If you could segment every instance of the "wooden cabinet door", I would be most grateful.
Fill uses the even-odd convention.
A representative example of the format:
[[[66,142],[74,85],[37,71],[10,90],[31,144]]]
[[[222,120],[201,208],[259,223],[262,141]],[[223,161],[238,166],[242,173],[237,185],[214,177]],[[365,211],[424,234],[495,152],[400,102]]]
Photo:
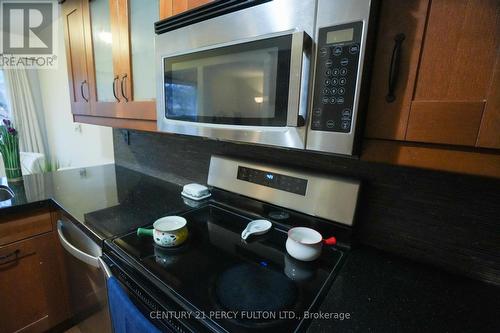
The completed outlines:
[[[497,52],[497,56],[495,68],[493,74],[493,78],[489,90],[481,123],[480,130],[476,146],[480,147],[500,149],[500,48]]]
[[[494,69],[499,56],[500,42],[500,3],[496,0],[435,0],[431,1],[425,0],[403,1],[390,0],[382,2],[375,55],[366,129],[366,138],[398,140],[428,143],[500,148],[498,132],[500,127],[498,93],[498,68]],[[400,52],[399,75],[392,99],[388,101],[389,75],[395,47],[394,37],[401,33],[405,35]]]
[[[54,236],[54,231],[39,236],[0,247],[0,332],[41,332],[45,331],[69,317],[66,295],[61,277],[56,244],[57,240]]]
[[[413,0],[409,1],[391,0],[383,0],[381,4],[373,65],[371,87],[365,133],[367,137],[372,138],[399,140],[405,140],[408,117],[413,96],[413,92],[424,33],[427,14],[429,4],[429,0]],[[388,98],[391,64],[393,64],[393,71],[398,68],[397,60],[396,39],[404,38],[400,43],[400,50],[399,73],[394,84],[393,99]]]
[[[86,115],[91,114],[89,77],[87,67],[87,61],[85,48],[86,46],[84,30],[84,5],[82,0],[68,0],[64,2],[62,9],[63,14],[66,48],[66,55],[70,89],[71,109],[74,114]]]
[[[173,0],[160,0],[160,20],[165,19],[171,16],[173,16]]]
[[[117,93],[117,83],[118,79],[115,74],[116,60],[119,55],[119,35],[113,24],[113,19],[117,10],[115,1],[111,0],[83,0],[84,6],[84,28],[86,40],[86,55],[88,59],[90,90],[90,98],[92,106],[92,115],[99,117],[115,117],[115,107],[119,100]]]
[[[172,10],[174,15],[190,10],[209,3],[215,1],[213,0],[177,0],[179,1],[174,0],[173,3],[173,8]]]
[[[141,40],[144,45],[135,48],[131,47],[131,37],[136,36],[129,32],[130,0],[83,0],[83,14],[85,41],[85,50],[88,61],[87,66],[89,74],[89,97],[92,108],[91,117],[74,117],[78,121],[107,126],[148,130],[156,130],[156,118],[155,89],[148,90],[153,95],[146,101],[135,97],[133,86],[133,65],[131,55],[131,50],[139,49],[149,51],[148,55],[152,60],[148,58],[145,62],[149,67],[141,69],[137,77],[147,77],[147,80],[142,80],[147,89],[151,86],[155,86],[156,78],[154,56],[154,32],[153,23],[158,20],[159,10],[158,0],[140,1],[140,5],[134,1],[137,11],[141,13],[156,3],[155,12],[156,18],[141,17],[140,27],[144,29],[150,27],[151,32],[149,40]],[[136,56],[140,59],[141,55]]]
[[[432,0],[422,52],[414,96],[408,121],[406,140],[431,143],[475,146],[488,93],[492,79],[492,75],[500,43],[499,33],[500,29],[500,2],[496,0]]]
[[[115,106],[115,117],[126,118],[156,121],[156,63],[154,45],[155,34],[154,29],[154,22],[158,21],[160,8],[159,0],[113,0],[116,4],[112,22],[118,36],[118,50],[113,57],[117,87],[117,92],[120,101]]]
[[[75,121],[113,127],[130,128],[152,131],[156,130],[156,120],[155,87],[156,78],[154,52],[154,32],[153,23],[159,19],[159,0],[138,1],[134,0],[66,0],[63,5],[66,33],[66,45],[72,107]],[[129,7],[132,3],[136,7],[134,12],[130,14]],[[154,8],[154,15],[141,15],[151,13],[151,8]],[[129,26],[129,17],[134,21]],[[146,35],[143,30],[148,30]]]
[[[181,13],[198,7],[209,3],[215,0],[160,0],[160,19],[164,19]]]

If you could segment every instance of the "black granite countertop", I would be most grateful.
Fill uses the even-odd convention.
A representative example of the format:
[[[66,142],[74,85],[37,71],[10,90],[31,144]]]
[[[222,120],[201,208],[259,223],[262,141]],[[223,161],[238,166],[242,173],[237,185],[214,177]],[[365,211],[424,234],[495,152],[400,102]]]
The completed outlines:
[[[447,273],[435,268],[423,265],[382,252],[369,247],[360,247],[350,252],[344,265],[316,314],[338,316],[338,319],[316,319],[311,322],[307,332],[500,332],[500,288],[463,277]],[[141,226],[148,225],[160,217],[192,208],[180,196],[181,187],[119,166],[107,165],[26,176],[23,182],[8,184],[15,192],[15,198],[0,203],[0,214],[49,205],[54,205],[64,211],[66,215],[97,241],[127,232]],[[1,182],[6,183],[5,177]]]
[[[350,319],[318,319],[313,321],[309,327],[308,332],[464,332],[500,332],[500,288],[492,285],[442,271],[436,268],[421,264],[380,251],[370,247],[361,247],[350,252],[344,265],[320,307],[318,313],[330,313],[349,314]]]
[[[101,241],[106,238],[124,233],[139,227],[151,224],[160,217],[189,209],[180,194],[182,188],[175,184],[170,183],[118,166],[112,164],[106,165],[24,176],[23,181],[7,184],[14,190],[15,198],[0,203],[0,213],[14,212],[47,205],[54,205],[59,208],[83,230],[96,241]],[[6,179],[2,178],[1,182],[6,185]]]

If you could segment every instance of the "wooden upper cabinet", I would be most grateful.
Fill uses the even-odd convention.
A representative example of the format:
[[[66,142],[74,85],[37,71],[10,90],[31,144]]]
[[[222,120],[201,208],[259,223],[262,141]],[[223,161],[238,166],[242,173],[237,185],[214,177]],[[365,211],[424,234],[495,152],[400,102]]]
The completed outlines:
[[[119,104],[119,112],[137,115],[141,119],[156,120],[156,80],[157,76],[154,43],[155,36],[154,27],[154,22],[159,21],[159,0],[117,0],[118,4],[118,9],[120,32],[120,43],[121,55],[120,68],[115,74],[120,78],[120,91],[121,99],[123,103]]]
[[[498,50],[496,63],[492,81],[488,94],[478,138],[476,146],[486,148],[493,148],[500,149],[500,50]]]
[[[90,28],[87,32],[89,43],[87,48],[92,51],[90,56],[93,60],[93,67],[95,75],[95,89],[94,116],[147,120],[156,121],[155,98],[156,94],[155,81],[156,83],[154,49],[154,22],[158,20],[159,14],[159,0],[142,1],[138,0],[92,0],[89,4],[89,12]]]
[[[87,69],[87,61],[85,49],[84,18],[84,3],[80,0],[67,0],[64,4],[62,13],[66,44],[66,55],[69,81],[70,91],[71,107],[74,114],[88,115],[91,111],[90,100],[90,94],[89,77]]]
[[[499,16],[500,2],[496,0],[433,0],[429,15],[425,40],[423,48],[414,100],[419,101],[477,101],[484,102],[489,88],[498,48],[500,27]]]
[[[84,27],[86,42],[86,53],[89,60],[88,65],[90,75],[91,91],[92,115],[97,116],[106,116],[110,117],[114,116],[114,111],[115,105],[118,101],[116,94],[116,86],[114,78],[114,58],[119,54],[113,54],[113,42],[114,36],[111,24],[111,4],[109,0],[83,0],[84,5],[87,9],[83,17],[87,23]]]
[[[478,136],[486,100],[489,94],[499,45],[500,18],[499,14],[500,4],[499,0],[433,0],[429,15],[414,97],[409,118],[406,140],[444,144],[475,146]]]
[[[400,140],[405,140],[407,123],[411,105],[424,33],[429,3],[429,0],[414,0],[410,1],[386,0],[381,3],[372,75],[371,87],[366,126],[366,136],[372,138]],[[390,82],[393,90],[391,93],[392,97],[388,97]],[[392,83],[391,80],[391,68],[392,70]]]
[[[373,76],[367,121],[366,136],[370,138],[397,140],[439,144],[500,148],[498,136],[499,124],[498,80],[493,74],[498,72],[494,64],[499,61],[500,2],[496,0],[435,0],[395,1],[382,1],[373,72]],[[392,60],[394,94],[392,99],[387,98],[389,89],[391,61]],[[394,38],[402,32],[405,36],[400,48],[396,48]]]
[[[198,7],[210,3],[216,0],[160,0],[160,19],[164,19],[181,13]]]
[[[73,103],[72,108],[75,121],[118,127],[133,128],[156,131],[156,75],[154,49],[154,22],[159,19],[159,0],[66,0],[63,4],[66,21],[66,45]],[[84,111],[81,111],[82,100],[86,103]]]

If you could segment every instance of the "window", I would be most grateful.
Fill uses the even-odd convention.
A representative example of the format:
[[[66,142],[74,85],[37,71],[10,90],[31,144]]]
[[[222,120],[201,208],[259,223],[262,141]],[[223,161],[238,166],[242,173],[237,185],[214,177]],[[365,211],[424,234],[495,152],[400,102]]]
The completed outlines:
[[[4,73],[1,69],[0,72],[0,121],[3,119],[10,119],[10,114],[9,110],[7,97],[6,84],[5,80]]]

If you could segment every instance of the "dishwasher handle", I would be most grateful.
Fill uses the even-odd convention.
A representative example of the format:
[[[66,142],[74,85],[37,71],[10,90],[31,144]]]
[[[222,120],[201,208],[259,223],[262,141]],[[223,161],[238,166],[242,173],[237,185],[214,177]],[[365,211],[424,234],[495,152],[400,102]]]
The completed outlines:
[[[85,263],[96,268],[100,268],[99,258],[86,253],[76,247],[68,241],[65,237],[62,229],[63,227],[63,223],[60,219],[57,223],[57,228],[58,236],[62,246],[72,255],[76,258]]]
[[[98,263],[100,266],[100,267],[104,273],[106,280],[113,276],[111,269],[109,267],[103,259],[104,258],[100,257],[98,259]]]

